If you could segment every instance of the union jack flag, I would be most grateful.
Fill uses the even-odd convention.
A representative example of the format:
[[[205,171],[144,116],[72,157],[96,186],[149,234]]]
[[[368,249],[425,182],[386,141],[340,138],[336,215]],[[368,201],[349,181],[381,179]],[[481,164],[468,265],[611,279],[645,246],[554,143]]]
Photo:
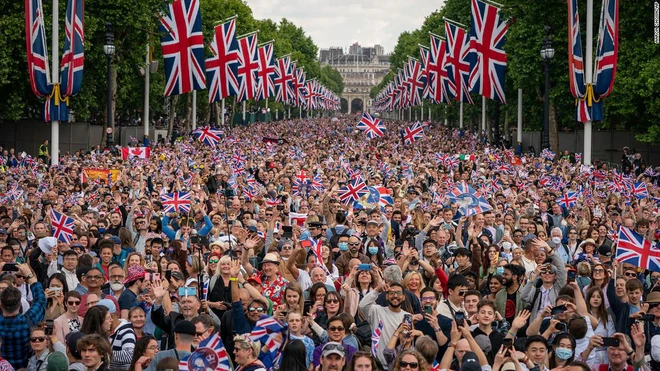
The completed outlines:
[[[369,190],[365,182],[360,178],[354,179],[345,186],[340,188],[338,191],[341,202],[346,205],[351,205],[356,202],[361,198],[369,194]]]
[[[306,194],[306,188],[307,184],[302,182],[298,179],[295,179],[292,183],[292,194],[295,196],[299,196],[304,197]]]
[[[317,109],[316,90],[316,79],[311,79],[306,82],[306,88],[303,94],[304,105],[310,110]]]
[[[259,68],[257,45],[257,33],[253,33],[238,39],[239,51],[239,62],[237,70],[237,75],[239,82],[239,88],[237,96],[237,102],[241,102],[254,98],[256,93],[256,81]]]
[[[213,55],[206,60],[206,72],[209,83],[209,102],[217,102],[229,96],[236,95],[238,91],[237,69],[238,65],[238,43],[235,36],[236,30],[236,19],[234,17],[221,24],[216,25],[212,41],[209,46]]]
[[[431,53],[429,48],[425,46],[420,44],[419,46],[420,50],[420,56],[422,68],[422,72],[427,82],[425,85],[424,91],[422,95],[422,99],[428,99],[432,98],[431,87],[431,78],[429,73],[430,71],[430,63]]]
[[[257,89],[256,100],[264,100],[275,95],[275,86],[273,80],[276,74],[276,69],[274,59],[273,41],[258,46],[258,62],[259,68],[257,74]]]
[[[579,23],[579,17],[577,0],[568,0],[569,11],[568,20],[568,47],[569,49],[568,58],[570,89],[572,96],[577,99],[577,110],[576,108],[577,121],[586,122],[591,120],[591,114],[586,97],[586,86],[584,78],[584,66]]]
[[[424,133],[423,128],[419,122],[416,122],[407,127],[404,130],[403,137],[405,145],[409,145],[418,140],[424,137]]]
[[[358,123],[356,127],[366,133],[367,137],[371,139],[379,137],[383,137],[386,131],[386,128],[383,122],[379,119],[374,117],[370,114],[368,112],[364,112],[361,119]]]
[[[315,174],[313,178],[310,182],[310,185],[313,190],[320,192],[322,192],[325,188],[323,185],[322,180],[320,174]]]
[[[623,227],[619,227],[616,254],[616,259],[622,263],[628,263],[638,267],[657,272],[660,272],[660,250],[652,246],[651,242],[647,240],[641,235],[630,229]]]
[[[50,219],[54,237],[63,242],[68,243],[72,240],[74,228],[74,219],[51,209],[50,214]]]
[[[198,349],[208,349],[216,354],[214,358],[213,355],[209,355],[206,351],[196,351],[189,355],[181,359],[179,371],[188,370],[198,370],[193,365],[197,366],[196,357],[197,355],[204,357],[208,361],[207,365],[209,366],[208,370],[217,371],[231,371],[231,366],[226,348],[225,348],[220,335],[217,333],[200,342]]]
[[[285,56],[276,61],[276,76],[274,81],[276,93],[276,102],[289,103],[292,101],[294,95],[292,86],[294,78],[293,66],[289,56]]]
[[[390,193],[389,189],[381,185],[377,186],[373,186],[369,187],[370,193],[371,198],[373,198],[383,209],[387,205],[393,205],[394,199]]]
[[[177,212],[187,213],[190,212],[191,206],[191,192],[175,192],[173,193],[166,193],[161,195],[161,200],[163,208],[166,213]]]
[[[549,149],[548,148],[544,148],[541,153],[541,157],[547,160],[554,161],[556,154]]]
[[[566,192],[561,198],[557,200],[557,204],[558,204],[564,208],[568,209],[576,205],[577,203],[578,197],[577,192]]]
[[[212,147],[215,147],[221,139],[220,137],[221,133],[219,130],[214,129],[209,126],[205,126],[197,129],[191,133],[198,139],[198,140]]]
[[[306,92],[306,75],[304,71],[303,67],[297,68],[294,67],[293,94],[293,100],[292,104],[296,106],[300,106],[304,104],[304,99]]]
[[[473,104],[468,84],[470,73],[470,64],[469,59],[471,51],[472,52],[466,30],[449,22],[445,22],[446,46],[446,62],[445,64],[450,84],[455,87],[454,95],[456,100]]]
[[[459,207],[459,211],[462,215],[467,217],[487,211],[492,210],[492,206],[488,202],[481,194],[477,192],[465,182],[460,182],[453,188],[451,192],[447,193],[447,196],[451,203],[456,203]]]
[[[374,329],[371,337],[372,343],[371,351],[373,358],[377,357],[377,354],[380,341],[382,333],[383,325],[382,319],[381,321],[380,319],[378,326]]]
[[[63,97],[69,97],[77,94],[82,86],[82,82],[84,62],[84,6],[82,0],[69,0],[67,7],[65,32],[66,36],[61,64],[61,93]]]
[[[44,27],[44,16],[42,2],[41,0],[28,0],[25,7],[26,15],[26,42],[28,69],[31,86],[33,93],[38,96],[42,97],[50,95],[52,91],[52,86],[50,80],[49,62],[48,58],[46,38]]]
[[[271,316],[265,315],[261,315],[260,319],[256,323],[249,337],[253,341],[260,341],[262,345],[266,345],[271,353],[276,353],[282,344],[281,340],[276,342],[277,334],[284,334],[288,326],[281,324]]]
[[[446,67],[447,58],[446,51],[445,40],[438,36],[430,33],[430,50],[429,71],[430,81],[429,81],[431,97],[436,103],[447,103],[454,98],[456,88],[451,82],[449,78],[448,71]]]
[[[619,17],[618,4],[619,0],[603,0],[599,29],[598,46],[596,54],[596,65],[594,81],[594,94],[598,99],[593,102],[592,112],[594,121],[602,121],[603,116],[602,105],[602,99],[610,95],[613,89],[616,72],[618,52],[618,31],[619,27],[618,23]]]
[[[166,75],[165,96],[176,95],[206,88],[206,84],[204,60],[204,43],[202,31],[202,21],[198,0],[176,0],[168,6],[167,14],[163,14],[160,19],[160,30],[163,34],[161,38],[161,43]]]
[[[631,194],[637,198],[642,199],[648,197],[649,195],[646,183],[642,182],[636,182],[632,185]]]
[[[410,94],[409,97],[409,102],[411,106],[417,106],[421,105],[422,100],[427,81],[422,71],[422,67],[418,60],[409,56],[408,68],[409,72],[408,79],[408,86]]]
[[[501,19],[498,8],[480,0],[471,0],[470,45],[473,52],[470,57],[471,72],[469,82],[471,92],[479,93],[483,96],[500,102],[505,103],[504,85],[507,57],[503,48],[506,38],[507,22]]]

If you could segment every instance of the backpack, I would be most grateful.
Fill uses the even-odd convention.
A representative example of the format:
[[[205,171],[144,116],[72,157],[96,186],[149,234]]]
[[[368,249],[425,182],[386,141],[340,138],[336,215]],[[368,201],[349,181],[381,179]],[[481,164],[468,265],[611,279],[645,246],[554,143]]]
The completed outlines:
[[[329,242],[332,248],[333,248],[337,247],[339,236],[340,238],[343,234],[342,232],[341,234],[337,232],[336,227],[333,227],[330,229],[331,235]]]

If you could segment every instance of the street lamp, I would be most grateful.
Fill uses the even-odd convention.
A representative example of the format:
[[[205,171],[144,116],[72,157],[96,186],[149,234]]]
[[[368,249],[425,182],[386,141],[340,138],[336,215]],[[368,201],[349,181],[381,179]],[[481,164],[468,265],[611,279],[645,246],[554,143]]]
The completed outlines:
[[[112,112],[112,90],[111,69],[112,59],[115,52],[115,47],[113,43],[114,39],[114,36],[111,29],[111,23],[106,23],[106,42],[103,48],[104,53],[107,57],[107,130],[107,137],[106,144],[108,148],[111,148],[113,144],[114,122]]]
[[[550,35],[550,26],[545,25],[544,30],[546,35],[544,41],[540,54],[544,61],[545,79],[545,87],[544,110],[544,122],[542,138],[541,149],[545,149],[550,147],[549,138],[549,87],[550,83],[549,78],[549,64],[554,55],[555,51],[552,47],[552,39]]]

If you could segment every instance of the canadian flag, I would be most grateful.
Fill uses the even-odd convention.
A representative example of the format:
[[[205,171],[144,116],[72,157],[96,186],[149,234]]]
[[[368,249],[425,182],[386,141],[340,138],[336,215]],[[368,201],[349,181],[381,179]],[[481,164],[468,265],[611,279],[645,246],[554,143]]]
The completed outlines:
[[[150,147],[126,147],[122,148],[122,159],[125,160],[136,157],[139,158],[145,158],[145,159],[150,157]]]

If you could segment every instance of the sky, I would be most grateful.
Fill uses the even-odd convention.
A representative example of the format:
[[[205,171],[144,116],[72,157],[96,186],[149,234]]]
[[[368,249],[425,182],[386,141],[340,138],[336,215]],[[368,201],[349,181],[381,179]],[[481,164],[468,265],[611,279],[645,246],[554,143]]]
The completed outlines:
[[[311,36],[316,45],[321,49],[333,46],[347,47],[357,41],[361,46],[372,46],[380,43],[385,49],[385,53],[391,53],[397,42],[399,34],[405,31],[413,31],[421,26],[426,16],[441,7],[444,0],[325,0],[246,0],[247,4],[251,7],[255,18],[262,19],[269,18],[278,23],[282,18],[286,18],[304,29],[307,35]]]

